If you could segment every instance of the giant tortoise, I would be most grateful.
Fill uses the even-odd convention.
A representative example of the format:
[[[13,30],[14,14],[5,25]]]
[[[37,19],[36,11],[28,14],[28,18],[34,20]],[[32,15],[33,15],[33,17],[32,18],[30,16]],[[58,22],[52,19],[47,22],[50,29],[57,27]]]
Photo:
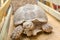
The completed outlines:
[[[46,15],[44,10],[40,7],[37,5],[27,4],[23,6],[19,8],[18,8],[14,14],[14,24],[16,27],[12,33],[11,38],[14,39],[20,38],[21,34],[26,34],[28,36],[34,36],[38,34],[36,33],[40,33],[42,31],[48,33],[52,32],[52,28],[51,25],[48,24],[48,19]]]

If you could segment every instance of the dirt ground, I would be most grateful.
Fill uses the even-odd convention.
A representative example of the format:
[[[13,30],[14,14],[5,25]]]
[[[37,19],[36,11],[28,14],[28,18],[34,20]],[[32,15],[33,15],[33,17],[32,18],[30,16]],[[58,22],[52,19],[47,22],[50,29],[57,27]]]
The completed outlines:
[[[28,3],[31,4],[37,4],[36,0],[11,0],[11,3],[13,7],[13,12],[14,12],[20,7]]]

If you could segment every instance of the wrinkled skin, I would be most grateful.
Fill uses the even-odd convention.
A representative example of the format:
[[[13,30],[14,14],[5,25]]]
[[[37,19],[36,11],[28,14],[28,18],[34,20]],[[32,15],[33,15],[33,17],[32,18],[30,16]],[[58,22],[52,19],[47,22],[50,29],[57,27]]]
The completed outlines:
[[[16,27],[12,33],[11,39],[12,38],[14,40],[16,40],[20,38],[21,34],[23,31],[23,29],[21,25],[20,25]]]
[[[41,31],[49,33],[52,32],[52,28],[51,25],[48,24],[48,20],[46,15],[44,11],[45,10],[42,10],[39,6],[30,4],[26,4],[25,6],[21,7],[15,12],[14,17],[14,23],[16,27],[11,36],[12,39],[18,39],[19,38],[21,34],[26,34],[28,36],[32,36],[33,34],[33,36],[37,35],[37,33],[41,32]]]

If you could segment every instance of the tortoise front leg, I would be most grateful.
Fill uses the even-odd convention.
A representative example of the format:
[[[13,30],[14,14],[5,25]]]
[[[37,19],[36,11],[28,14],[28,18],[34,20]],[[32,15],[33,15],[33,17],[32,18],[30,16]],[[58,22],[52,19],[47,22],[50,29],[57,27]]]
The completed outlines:
[[[16,40],[19,39],[23,31],[23,29],[21,25],[17,26],[13,31],[11,37],[12,40]]]
[[[48,33],[52,32],[52,28],[53,29],[51,26],[51,24],[50,26],[47,22],[47,24],[42,25],[42,29],[43,31]]]

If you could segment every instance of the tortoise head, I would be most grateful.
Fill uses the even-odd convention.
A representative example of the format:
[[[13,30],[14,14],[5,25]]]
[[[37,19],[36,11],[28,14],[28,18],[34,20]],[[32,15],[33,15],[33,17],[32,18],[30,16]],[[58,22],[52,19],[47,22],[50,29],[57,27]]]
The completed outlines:
[[[33,22],[29,21],[27,21],[23,23],[23,28],[26,29],[33,30],[34,29],[34,25]]]

